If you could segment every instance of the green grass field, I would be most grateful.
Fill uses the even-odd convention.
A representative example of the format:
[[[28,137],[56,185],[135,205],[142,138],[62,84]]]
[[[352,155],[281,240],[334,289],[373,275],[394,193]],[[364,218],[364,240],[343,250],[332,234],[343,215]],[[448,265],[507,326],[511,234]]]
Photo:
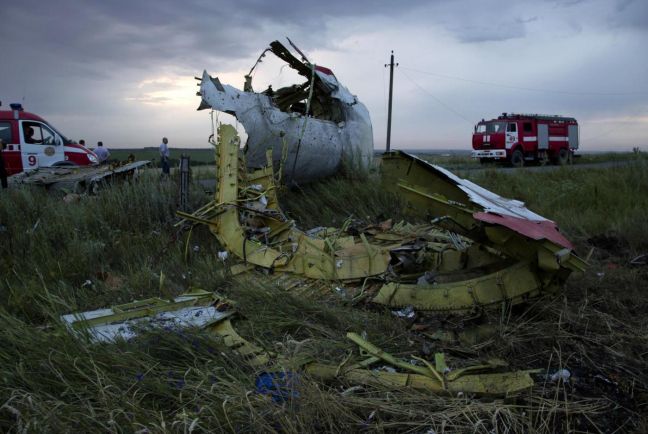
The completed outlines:
[[[416,153],[422,158],[433,163],[457,170],[473,169],[481,167],[477,160],[470,158],[469,153],[463,153],[461,154],[440,152],[421,151]],[[181,155],[184,154],[190,157],[191,164],[195,166],[215,164],[214,150],[207,148],[193,149],[171,148],[171,162],[172,166],[177,166]],[[616,161],[625,161],[637,159],[639,155],[628,152],[607,152],[603,153],[580,153],[574,164],[583,164]],[[123,149],[111,149],[111,159],[122,161],[128,159],[129,155],[133,154],[137,160],[148,160],[153,161],[157,164],[159,160],[158,148],[149,148]]]
[[[170,164],[175,167],[178,163],[181,155],[184,154],[190,157],[190,161],[192,165],[212,165],[215,163],[214,150],[209,148],[199,149],[192,149],[170,148]],[[159,164],[159,152],[157,148],[149,148],[123,149],[111,149],[111,159],[122,161],[127,160],[130,154],[135,156],[136,160],[149,160]]]
[[[316,284],[310,290],[295,292],[267,281],[262,273],[237,281],[228,276],[217,256],[220,247],[205,227],[197,226],[191,235],[174,227],[177,196],[176,180],[161,181],[154,172],[132,185],[119,185],[71,203],[63,202],[61,193],[25,188],[0,193],[0,432],[369,432],[458,433],[644,432],[648,431],[648,266],[632,266],[629,260],[648,251],[648,161],[641,159],[619,169],[561,169],[550,172],[474,172],[472,180],[500,194],[525,201],[531,209],[557,221],[583,257],[593,248],[588,271],[571,277],[561,294],[504,312],[489,312],[484,319],[498,330],[493,337],[470,346],[432,341],[386,309],[368,305],[355,305]],[[255,391],[256,370],[219,346],[215,338],[199,331],[149,333],[136,340],[114,344],[91,344],[71,336],[59,322],[60,314],[99,308],[153,296],[171,297],[192,287],[215,291],[234,299],[244,319],[234,323],[243,336],[289,359],[311,358],[339,365],[355,347],[343,337],[347,331],[366,332],[370,341],[401,358],[442,350],[452,360],[504,359],[512,369],[538,368],[552,372],[565,367],[573,375],[568,383],[554,383],[540,376],[534,389],[515,397],[478,399],[466,396],[441,396],[405,388],[373,387],[352,388],[353,384],[320,382],[301,376],[295,386],[297,396],[280,404]],[[350,216],[370,223],[401,216],[401,200],[380,190],[373,174],[364,180],[332,179],[280,194],[282,205],[301,227],[340,225]],[[194,209],[210,200],[194,183],[190,203]],[[446,320],[430,317],[432,328]]]

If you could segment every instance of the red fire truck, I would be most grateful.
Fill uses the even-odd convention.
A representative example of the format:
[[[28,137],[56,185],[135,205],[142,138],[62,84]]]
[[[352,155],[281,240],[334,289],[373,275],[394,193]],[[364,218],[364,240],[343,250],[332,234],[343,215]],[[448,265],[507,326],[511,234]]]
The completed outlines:
[[[479,158],[482,163],[490,161],[505,161],[516,167],[521,167],[527,162],[538,162],[543,163],[552,162],[563,165],[571,162],[573,152],[579,147],[579,127],[575,118],[558,116],[533,114],[514,114],[504,113],[497,118],[487,121],[483,120],[476,125],[472,139],[472,158]]]
[[[76,166],[93,165],[98,163],[97,156],[91,151],[83,146],[69,140],[43,119],[37,115],[24,111],[20,104],[10,104],[11,110],[0,110],[0,139],[5,145],[2,154],[8,176],[24,171],[28,171],[40,167],[63,166]]]

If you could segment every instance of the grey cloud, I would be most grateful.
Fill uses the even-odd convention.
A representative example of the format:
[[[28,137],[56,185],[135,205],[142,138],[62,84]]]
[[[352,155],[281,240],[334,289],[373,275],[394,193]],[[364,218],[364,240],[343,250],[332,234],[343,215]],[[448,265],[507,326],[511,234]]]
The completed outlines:
[[[503,21],[496,23],[491,22],[483,25],[468,25],[454,30],[459,41],[466,43],[497,41],[505,41],[505,40],[521,38],[526,36],[525,23],[518,19],[513,19],[509,21]]]
[[[644,0],[619,0],[616,2],[615,13],[609,17],[610,26],[615,27],[626,27],[638,29],[644,31],[648,31],[648,3]]]

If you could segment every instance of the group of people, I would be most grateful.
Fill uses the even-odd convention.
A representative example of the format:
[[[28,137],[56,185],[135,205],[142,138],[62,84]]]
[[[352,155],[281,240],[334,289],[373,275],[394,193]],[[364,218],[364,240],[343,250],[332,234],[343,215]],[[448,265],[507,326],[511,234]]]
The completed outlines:
[[[168,140],[166,137],[162,137],[162,142],[159,146],[159,150],[162,172],[163,175],[169,175],[170,171],[169,159],[170,155],[170,151],[168,145]],[[96,148],[92,151],[96,154],[100,164],[107,162],[110,156],[110,152],[107,148],[103,146],[103,142],[99,141]],[[81,139],[79,143],[83,146],[85,146],[85,140]]]
[[[111,155],[109,150],[104,146],[102,141],[97,141],[97,147],[93,151],[97,157],[100,164],[107,163]],[[85,147],[86,146],[84,138],[79,141],[79,144]]]

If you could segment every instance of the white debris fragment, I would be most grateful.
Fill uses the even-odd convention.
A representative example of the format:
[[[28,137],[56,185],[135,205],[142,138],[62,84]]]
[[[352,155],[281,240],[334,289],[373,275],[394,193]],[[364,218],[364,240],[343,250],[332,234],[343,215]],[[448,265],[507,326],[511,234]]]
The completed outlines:
[[[152,329],[164,329],[169,331],[189,327],[199,327],[228,315],[228,312],[220,312],[213,306],[190,306],[173,311],[161,312],[149,317],[135,318],[119,322],[94,324],[87,329],[92,340],[98,342],[112,342],[119,339],[129,340],[135,337],[141,330]],[[64,315],[60,318],[75,332],[74,324],[80,321],[86,321],[116,314],[111,308],[87,312]],[[175,302],[183,301],[183,297],[176,297]]]
[[[563,382],[568,381],[571,376],[571,374],[569,370],[564,368],[559,370],[550,376],[550,378],[552,382],[563,381]]]
[[[227,260],[229,255],[228,251],[219,251],[217,254],[218,259],[224,262],[225,261]]]
[[[413,306],[410,305],[400,310],[394,311],[392,311],[392,314],[398,317],[403,318],[411,319],[415,317],[416,313]]]

